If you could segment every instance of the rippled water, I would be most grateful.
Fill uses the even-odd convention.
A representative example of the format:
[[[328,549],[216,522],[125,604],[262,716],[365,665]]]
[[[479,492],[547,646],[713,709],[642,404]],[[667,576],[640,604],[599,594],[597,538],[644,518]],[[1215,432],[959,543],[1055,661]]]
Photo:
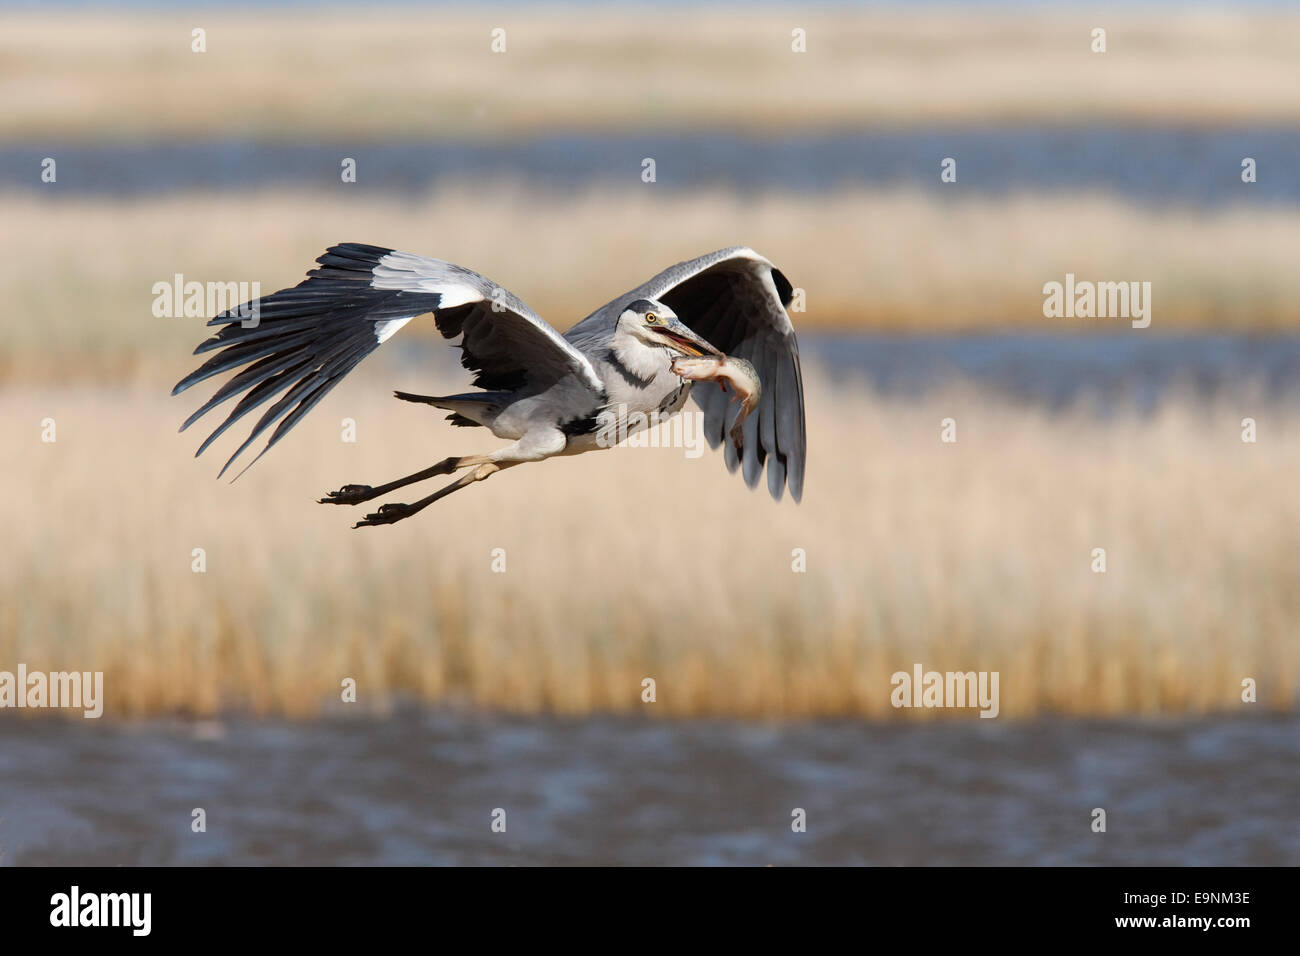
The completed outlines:
[[[355,158],[359,177],[349,190],[422,191],[444,179],[507,178],[536,186],[565,189],[604,183],[639,188],[642,158],[657,157],[657,190],[724,185],[742,190],[775,189],[818,191],[848,185],[953,191],[939,181],[939,162],[945,157],[958,158],[958,188],[962,194],[1003,194],[1020,190],[1110,192],[1143,202],[1206,205],[1234,202],[1300,203],[1300,178],[1289,174],[1300,151],[1300,128],[989,127],[894,130],[888,129],[759,137],[721,131],[652,131],[638,136],[563,133],[500,142],[416,141],[274,143],[254,140],[0,144],[0,186],[52,193],[135,195],[192,189],[248,189],[277,185],[337,188],[341,158]],[[40,181],[40,162],[49,155],[58,160],[57,188]],[[1246,186],[1239,180],[1243,156],[1255,158],[1260,172],[1258,182]]]
[[[1105,412],[1127,406],[1148,409],[1175,391],[1207,399],[1254,390],[1269,398],[1300,401],[1300,336],[1168,335],[1130,331],[1119,334],[1054,335],[1044,334],[997,334],[964,336],[800,335],[801,353],[819,363],[836,378],[864,381],[880,393],[913,396],[957,383],[972,385],[1016,401],[1055,408],[1079,402]]]
[[[1160,722],[1012,722],[972,719],[926,726],[819,723],[779,725],[615,719],[506,719],[411,710],[387,718],[335,719],[299,724],[271,722],[109,724],[90,721],[0,719],[0,859],[9,864],[1119,864],[1300,864],[1300,722],[1297,718]],[[1109,814],[1106,834],[1090,832],[1091,810],[1100,806]],[[206,810],[207,833],[190,832],[191,810]],[[807,833],[791,832],[791,811],[807,811]],[[506,833],[490,831],[495,808],[505,809]]]

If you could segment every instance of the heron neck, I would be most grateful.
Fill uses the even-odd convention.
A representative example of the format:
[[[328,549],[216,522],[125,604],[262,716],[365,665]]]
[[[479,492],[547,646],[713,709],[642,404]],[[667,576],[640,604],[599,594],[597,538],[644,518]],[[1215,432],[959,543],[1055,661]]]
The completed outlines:
[[[672,360],[668,350],[663,347],[647,345],[633,335],[620,335],[615,337],[611,345],[611,351],[628,372],[637,378],[649,381],[659,376],[670,372]]]

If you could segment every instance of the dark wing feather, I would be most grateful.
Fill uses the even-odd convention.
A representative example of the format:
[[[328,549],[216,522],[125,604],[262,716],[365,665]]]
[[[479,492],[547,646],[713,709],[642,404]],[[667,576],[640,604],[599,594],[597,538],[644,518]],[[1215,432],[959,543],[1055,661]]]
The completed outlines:
[[[181,426],[182,431],[218,405],[242,393],[235,407],[198,449],[198,455],[235,422],[280,395],[255,424],[250,434],[222,468],[222,474],[267,429],[280,422],[257,458],[275,444],[354,367],[411,318],[430,312],[444,338],[461,337],[462,365],[475,373],[475,386],[506,391],[528,387],[543,388],[569,375],[598,393],[601,385],[587,359],[517,298],[480,275],[453,264],[370,245],[347,243],[329,248],[303,282],[212,318],[208,324],[222,328],[196,348],[195,353],[217,352],[173,388],[173,395],[225,371],[237,372]]]

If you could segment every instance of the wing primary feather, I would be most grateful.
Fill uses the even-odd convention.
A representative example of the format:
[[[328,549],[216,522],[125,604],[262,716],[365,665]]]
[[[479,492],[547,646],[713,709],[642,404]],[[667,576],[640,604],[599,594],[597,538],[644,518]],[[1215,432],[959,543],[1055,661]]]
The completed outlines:
[[[232,464],[256,439],[267,428],[288,412],[293,404],[314,388],[322,386],[326,392],[378,344],[367,328],[365,332],[371,343],[362,342],[354,335],[351,342],[341,342],[332,352],[328,361],[310,370],[297,382],[270,408],[263,414],[247,438],[231,456],[218,474],[218,478],[222,477]]]
[[[292,385],[296,377],[311,365],[310,358],[303,361],[282,371],[264,381],[244,395],[221,424],[207,437],[195,452],[195,457],[199,456],[222,434],[251,411]]]
[[[803,466],[806,453],[805,440],[805,417],[797,345],[791,343],[791,355],[782,357],[778,364],[777,382],[780,399],[775,405],[777,417],[777,426],[776,430],[778,445],[782,450],[786,469],[786,482],[793,499],[797,502],[802,498]]]
[[[254,363],[233,377],[183,423],[179,431],[183,432],[191,425],[213,408],[239,393],[256,386],[271,376],[308,357],[306,348],[301,347],[282,354],[277,353]]]

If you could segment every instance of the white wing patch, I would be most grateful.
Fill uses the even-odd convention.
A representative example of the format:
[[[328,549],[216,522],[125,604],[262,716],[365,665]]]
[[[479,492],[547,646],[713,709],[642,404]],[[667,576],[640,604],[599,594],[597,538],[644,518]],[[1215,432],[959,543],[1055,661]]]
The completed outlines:
[[[438,294],[441,298],[438,306],[444,309],[484,301],[482,290],[458,280],[458,270],[449,263],[407,253],[394,252],[382,257],[372,271],[371,287],[378,289]]]
[[[485,278],[446,261],[393,250],[380,257],[371,270],[371,288],[388,291],[437,294],[440,298],[437,311],[480,303],[492,303],[494,312],[508,313],[520,321],[526,322],[563,354],[587,388],[599,394],[604,386],[587,357],[537,315]],[[401,318],[375,323],[376,334],[381,344],[411,319]],[[505,308],[497,310],[495,300],[498,290],[503,294]]]
[[[482,293],[477,289],[467,285],[446,284],[433,279],[422,279],[414,284],[415,290],[433,293],[437,293],[441,296],[439,306],[443,309],[484,301]]]
[[[374,331],[378,342],[382,344],[395,333],[412,320],[413,316],[404,318],[394,319],[387,320],[375,323]]]

